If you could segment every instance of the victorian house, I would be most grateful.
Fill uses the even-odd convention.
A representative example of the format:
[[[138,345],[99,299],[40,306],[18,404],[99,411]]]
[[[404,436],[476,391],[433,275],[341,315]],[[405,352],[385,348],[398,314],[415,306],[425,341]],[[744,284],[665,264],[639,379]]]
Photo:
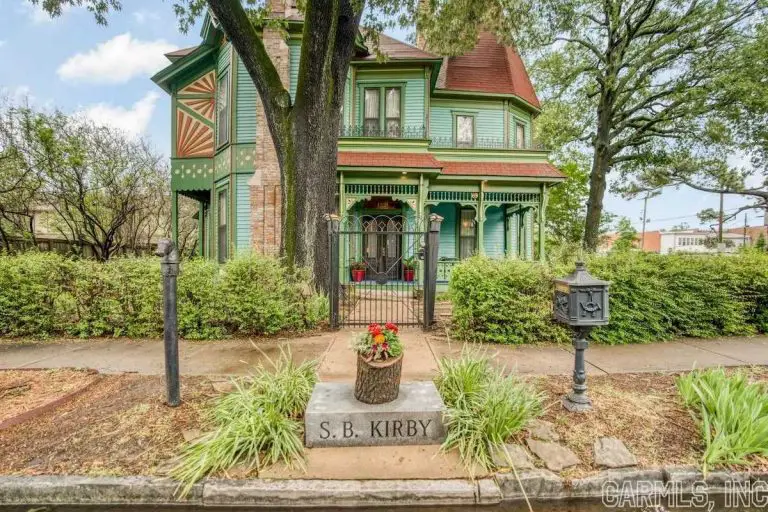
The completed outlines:
[[[392,219],[387,230],[407,229],[407,221],[435,212],[444,218],[440,234],[438,280],[446,281],[455,263],[478,252],[496,258],[544,259],[545,210],[549,188],[564,180],[564,175],[548,163],[546,150],[536,146],[534,125],[541,107],[522,61],[515,48],[499,44],[492,34],[481,33],[474,49],[462,56],[445,58],[381,34],[380,50],[388,56],[384,63],[362,45],[352,59],[347,80],[338,150],[338,213],[360,219]],[[179,194],[199,201],[199,246],[202,255],[223,261],[240,251],[277,252],[280,244],[280,177],[278,163],[255,86],[227,38],[209,14],[204,23],[200,45],[166,54],[171,63],[152,79],[172,97],[172,130],[171,180],[174,215]],[[288,90],[294,94],[298,76],[302,20],[286,0],[270,0],[275,14],[288,20],[288,35],[264,29],[263,40]],[[350,261],[364,260],[374,269],[394,258],[405,258],[406,244],[381,242],[381,238],[369,237],[344,248],[340,258]],[[393,279],[402,276],[402,269],[394,269]]]

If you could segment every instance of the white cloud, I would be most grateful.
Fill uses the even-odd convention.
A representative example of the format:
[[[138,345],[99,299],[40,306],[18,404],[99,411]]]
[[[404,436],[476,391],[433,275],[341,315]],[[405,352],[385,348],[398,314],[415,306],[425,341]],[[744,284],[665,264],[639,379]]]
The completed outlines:
[[[156,107],[156,103],[160,96],[157,92],[151,90],[129,108],[105,103],[100,103],[88,106],[77,113],[97,124],[110,126],[118,129],[132,136],[142,135],[146,130]]]
[[[135,76],[150,75],[168,64],[164,54],[179,48],[163,40],[147,41],[141,41],[132,37],[129,31],[98,45],[86,53],[79,53],[66,60],[57,70],[58,75],[62,80],[96,83],[125,83]]]
[[[142,25],[148,22],[160,21],[160,16],[158,12],[145,9],[141,9],[133,12],[132,14],[137,24]]]
[[[30,104],[35,103],[36,99],[31,93],[30,87],[26,85],[21,85],[13,87],[4,87],[0,88],[0,98],[6,98],[13,104]]]

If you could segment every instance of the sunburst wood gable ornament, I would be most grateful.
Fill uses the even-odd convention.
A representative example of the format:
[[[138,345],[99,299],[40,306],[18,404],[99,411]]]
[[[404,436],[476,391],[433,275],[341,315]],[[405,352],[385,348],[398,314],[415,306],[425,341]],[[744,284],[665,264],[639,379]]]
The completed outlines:
[[[215,74],[212,70],[179,91],[178,96],[176,114],[176,157],[213,157],[215,147],[214,126],[215,104]]]
[[[192,83],[186,86],[179,91],[179,94],[213,94],[215,91],[215,75],[212,70]]]
[[[213,126],[204,123],[183,110],[178,108],[177,113],[177,157],[209,157],[213,155],[214,151],[214,137]]]

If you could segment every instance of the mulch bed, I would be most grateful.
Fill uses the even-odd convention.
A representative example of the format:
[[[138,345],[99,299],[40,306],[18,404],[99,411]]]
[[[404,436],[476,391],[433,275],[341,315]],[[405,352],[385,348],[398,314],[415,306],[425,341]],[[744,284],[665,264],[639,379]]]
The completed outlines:
[[[210,379],[203,377],[182,378],[183,405],[175,409],[164,405],[165,390],[164,377],[131,374],[101,376],[101,380],[70,401],[29,421],[0,431],[0,474],[24,474],[155,475],[164,473],[184,442],[183,432],[204,431],[203,410],[218,393]],[[644,373],[588,377],[589,393],[594,403],[594,411],[584,414],[571,414],[562,409],[559,399],[570,386],[570,376],[527,377],[546,395],[543,419],[554,423],[562,441],[580,457],[582,463],[565,471],[562,476],[577,477],[596,472],[592,457],[592,445],[597,438],[607,436],[620,438],[638,458],[641,466],[696,464],[701,449],[697,430],[689,413],[682,406],[675,391],[673,375]],[[48,398],[57,386],[68,387],[66,376],[74,380],[89,374],[72,370],[39,370],[26,372],[0,371],[0,388],[21,378],[29,379],[31,389],[38,389]],[[751,369],[754,379],[768,379],[768,369]],[[36,399],[28,394],[29,403],[18,407],[29,407]],[[5,412],[5,398],[0,398],[0,411]]]
[[[184,441],[182,432],[201,428],[201,409],[209,398],[216,395],[211,382],[204,377],[182,379],[182,395],[184,402],[180,407],[170,408],[164,404],[165,386],[163,377],[132,374],[102,376],[102,380],[71,401],[30,421],[0,431],[0,474],[26,474],[152,475],[157,473],[160,465],[177,455],[179,447]],[[50,375],[49,371],[42,370],[39,376]]]

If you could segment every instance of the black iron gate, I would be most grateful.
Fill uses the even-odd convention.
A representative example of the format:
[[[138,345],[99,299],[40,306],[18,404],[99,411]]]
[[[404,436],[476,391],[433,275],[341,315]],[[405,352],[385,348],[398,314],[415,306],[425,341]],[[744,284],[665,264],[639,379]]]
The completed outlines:
[[[327,215],[330,247],[330,322],[332,327],[364,325],[391,322],[401,325],[420,325],[426,327],[433,323],[436,286],[436,270],[441,217],[432,214],[426,219],[395,214],[377,214],[373,215],[352,215],[341,218],[334,215]]]

